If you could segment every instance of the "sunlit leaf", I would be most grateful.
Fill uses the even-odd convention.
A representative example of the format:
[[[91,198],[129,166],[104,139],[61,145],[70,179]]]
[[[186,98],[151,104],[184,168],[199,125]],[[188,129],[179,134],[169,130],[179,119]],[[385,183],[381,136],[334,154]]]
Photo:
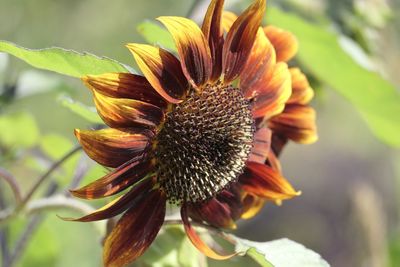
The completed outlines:
[[[10,54],[23,60],[34,67],[52,71],[66,75],[77,77],[81,77],[85,75],[94,75],[109,72],[129,72],[127,68],[117,61],[103,57],[98,57],[89,53],[80,53],[70,50],[59,48],[33,49],[28,49],[6,41],[0,41],[0,52],[4,52]]]
[[[7,147],[22,148],[28,148],[34,146],[38,142],[39,138],[39,130],[35,120],[33,116],[28,113],[23,112],[19,112],[0,116],[0,144]]]
[[[81,117],[92,123],[97,124],[103,124],[103,122],[100,117],[97,113],[95,108],[87,106],[79,102],[74,100],[68,96],[62,95],[58,99],[61,104],[62,105]]]
[[[150,21],[146,21],[141,23],[137,26],[137,30],[143,37],[148,43],[155,45],[159,45],[162,47],[171,51],[176,51],[176,47],[171,35],[170,35],[168,31],[166,30],[160,25]]]
[[[286,266],[295,267],[328,267],[330,266],[326,261],[322,259],[320,255],[311,250],[306,248],[302,245],[288,239],[281,239],[268,242],[256,242],[243,239],[236,237],[238,251],[245,251],[247,255],[254,259],[261,267],[288,267]]]
[[[292,32],[297,36],[300,44],[300,50],[297,58],[312,74],[329,86],[337,91],[353,104],[355,108],[359,111],[372,131],[379,139],[388,144],[396,147],[400,147],[400,140],[399,136],[400,128],[400,95],[392,85],[381,77],[376,73],[366,70],[354,61],[342,48],[339,43],[339,36],[324,26],[309,23],[293,14],[286,13],[274,8],[270,8],[267,17],[268,23],[276,25]]]

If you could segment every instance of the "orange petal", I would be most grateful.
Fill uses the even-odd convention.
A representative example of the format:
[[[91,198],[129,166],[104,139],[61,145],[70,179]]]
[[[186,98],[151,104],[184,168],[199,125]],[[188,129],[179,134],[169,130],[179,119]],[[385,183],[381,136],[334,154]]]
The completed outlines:
[[[256,39],[246,63],[246,64],[240,76],[240,87],[247,97],[254,96],[255,92],[255,87],[256,89],[259,82],[264,78],[267,73],[271,71],[276,63],[276,58],[274,49],[262,30],[263,29],[259,28]]]
[[[132,159],[101,178],[79,189],[69,191],[75,196],[84,199],[94,199],[101,198],[113,195],[118,193],[122,191],[139,181],[149,173],[153,170],[154,164],[150,161],[146,160],[146,155],[141,155]]]
[[[123,215],[105,241],[103,255],[103,259],[105,267],[118,267],[125,266],[141,256],[154,240],[158,233],[164,221],[166,206],[166,200],[164,194],[157,190],[151,192]]]
[[[289,70],[286,63],[277,63],[274,68],[264,75],[254,87],[255,97],[253,108],[253,116],[256,118],[263,117],[268,118],[277,114],[283,111],[285,104],[289,98],[291,94],[291,79]],[[252,95],[245,95],[249,97]],[[248,91],[247,94],[251,92]]]
[[[161,48],[157,48],[149,45],[137,44],[128,44],[127,46],[134,56],[137,63],[144,75],[152,86],[163,98],[172,103],[180,103],[186,94],[189,87],[186,79],[183,73],[179,60],[173,55],[167,51]]]
[[[298,50],[298,42],[296,38],[293,34],[289,32],[273,26],[268,26],[263,29],[266,35],[273,45],[275,49],[277,56],[277,61],[287,61],[294,57]]]
[[[272,118],[268,123],[269,126],[274,133],[288,138],[296,142],[306,144],[313,143],[318,139],[316,125],[315,123],[316,117],[314,109],[308,106],[291,104],[286,106],[284,112]]]
[[[212,65],[210,49],[207,41],[199,27],[192,21],[186,18],[178,17],[159,17],[158,20],[164,24],[171,34],[175,42],[181,61],[183,71],[186,77],[194,87],[199,87],[207,83],[210,78],[212,70]]]
[[[253,147],[252,149],[248,160],[254,162],[265,163],[266,160],[270,151],[271,139],[272,132],[267,127],[263,127],[263,128],[257,130],[257,131],[254,136]]]
[[[221,20],[224,2],[224,0],[212,0],[209,6],[202,25],[202,31],[209,45],[212,59],[212,71],[211,80],[213,81],[218,80],[222,72],[222,52],[224,40],[223,36],[223,32],[221,24]]]
[[[187,212],[187,208],[185,204],[181,207],[181,217],[184,225],[185,231],[188,237],[194,246],[201,252],[205,255],[213,259],[218,260],[226,260],[238,254],[234,253],[229,255],[221,255],[212,249],[205,243],[200,238],[195,231],[195,230],[190,224]]]
[[[242,71],[253,46],[256,36],[259,27],[265,12],[266,4],[266,0],[256,0],[248,9],[243,12],[233,24],[228,33],[225,42],[223,49],[223,68],[224,82],[229,83],[238,77]]]
[[[281,165],[278,158],[277,157],[275,153],[272,149],[270,149],[266,163],[270,166],[276,171],[281,173],[282,171]]]
[[[229,32],[234,22],[237,20],[238,16],[232,12],[227,11],[223,11],[222,18],[222,27],[225,32]]]
[[[141,126],[147,128],[155,128],[161,123],[164,118],[164,112],[158,107],[148,103],[137,100],[122,98],[112,98],[101,94],[93,90],[94,99],[96,107],[100,116],[106,124],[113,128],[124,128]]]
[[[126,98],[143,101],[157,106],[165,108],[166,104],[165,100],[156,92],[150,84],[145,77],[133,74],[127,73],[107,73],[100,75],[89,75],[82,78],[82,79],[87,86],[93,90],[95,90],[102,94],[110,97],[119,98]]]
[[[266,200],[251,194],[246,194],[244,198],[243,199],[243,203],[244,211],[241,216],[242,219],[249,219],[253,217],[259,213],[261,211],[265,204]]]
[[[220,202],[217,198],[213,198],[205,202],[198,203],[188,204],[188,208],[190,216],[192,217],[192,214],[195,214],[195,217],[200,219],[215,227],[220,228],[226,228],[235,229],[236,225],[231,215],[231,211],[229,206],[229,204]]]
[[[244,190],[259,197],[269,199],[274,201],[279,200],[289,199],[302,193],[296,192],[287,180],[278,172],[274,170],[270,167],[264,164],[253,162],[248,162],[244,172],[240,177],[239,180]]]
[[[93,130],[75,130],[75,134],[82,146],[88,156],[102,165],[110,167],[117,167],[128,161],[132,158],[142,153],[149,146],[149,137],[142,133],[135,133],[128,130],[123,131],[111,128],[92,131]]]
[[[117,198],[101,208],[87,215],[77,219],[67,218],[63,218],[64,220],[71,221],[88,222],[101,220],[110,218],[116,216],[120,214],[129,208],[143,197],[145,197],[152,188],[154,184],[151,178],[146,180],[136,185],[127,193]]]
[[[291,74],[292,86],[292,94],[287,103],[290,104],[308,104],[314,96],[314,92],[312,88],[311,88],[306,76],[302,73],[300,69],[296,68],[290,68],[289,70]]]

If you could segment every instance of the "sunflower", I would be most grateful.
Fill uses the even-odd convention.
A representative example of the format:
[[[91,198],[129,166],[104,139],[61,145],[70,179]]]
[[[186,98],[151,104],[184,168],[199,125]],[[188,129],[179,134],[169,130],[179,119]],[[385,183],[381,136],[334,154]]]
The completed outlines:
[[[278,202],[300,195],[281,174],[271,140],[272,135],[282,139],[291,137],[285,129],[285,113],[290,114],[288,101],[292,101],[292,72],[276,50],[260,25],[265,12],[266,0],[257,0],[237,18],[223,17],[223,0],[212,0],[206,14],[201,29],[191,20],[179,17],[161,17],[157,19],[170,31],[176,45],[178,57],[163,48],[140,44],[127,44],[144,76],[128,73],[109,73],[101,75],[83,77],[84,82],[92,92],[98,113],[109,128],[98,130],[75,130],[75,134],[88,156],[102,165],[113,169],[109,174],[79,189],[71,191],[74,196],[86,199],[98,199],[125,192],[104,207],[75,221],[85,222],[106,219],[123,214],[105,241],[103,257],[105,266],[124,266],[141,256],[154,240],[164,222],[167,202],[180,208],[182,221],[188,237],[201,252],[214,259],[226,259],[233,255],[220,255],[201,240],[192,226],[192,221],[222,228],[236,228],[236,219],[249,217],[267,200]]]

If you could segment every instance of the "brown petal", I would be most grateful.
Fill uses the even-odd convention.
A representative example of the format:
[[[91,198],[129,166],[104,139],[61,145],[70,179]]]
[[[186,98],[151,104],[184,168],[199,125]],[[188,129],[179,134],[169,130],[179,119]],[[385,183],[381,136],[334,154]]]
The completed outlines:
[[[67,218],[62,218],[65,220],[71,221],[88,222],[101,220],[110,218],[118,215],[134,205],[137,201],[141,201],[142,197],[146,197],[148,193],[152,188],[154,184],[153,179],[151,178],[137,184],[133,186],[131,190],[127,193],[117,198],[101,208],[83,217],[77,219]]]
[[[243,199],[243,203],[244,211],[241,216],[242,219],[249,219],[253,217],[259,213],[261,211],[265,204],[266,200],[264,199],[251,194],[246,194]]]
[[[294,57],[298,50],[298,42],[296,38],[293,34],[289,32],[273,26],[268,26],[263,29],[266,35],[273,45],[276,51],[278,61],[287,61]]]
[[[243,69],[255,40],[257,32],[265,12],[266,4],[266,0],[256,0],[249,8],[242,13],[234,23],[228,33],[226,39],[223,49],[223,68],[224,82],[229,83],[238,77]]]
[[[252,149],[248,160],[251,161],[255,162],[264,163],[268,156],[270,150],[271,138],[272,132],[267,127],[263,127],[256,132],[254,136],[253,147]]]
[[[265,77],[273,68],[276,63],[275,51],[271,44],[260,27],[258,30],[256,39],[246,63],[246,64],[240,76],[240,87],[243,91],[248,97],[252,97],[257,92],[253,89],[262,86],[258,83],[263,82]]]
[[[212,63],[210,49],[207,41],[199,27],[192,21],[186,18],[180,17],[159,17],[158,20],[162,22],[167,28],[171,34],[175,42],[181,62],[183,71],[186,77],[194,87],[200,87],[208,82],[210,78],[212,70]]]
[[[308,104],[314,96],[314,92],[312,88],[311,88],[306,76],[302,73],[300,69],[296,68],[290,68],[289,70],[291,74],[292,86],[292,94],[287,103],[290,104]]]
[[[84,82],[89,88],[109,97],[120,98],[126,98],[143,101],[160,107],[165,108],[167,104],[164,99],[160,96],[150,84],[145,77],[133,74],[127,73],[108,73],[100,75],[89,75],[82,78]]]
[[[212,59],[212,71],[211,80],[214,81],[220,78],[222,70],[222,52],[224,40],[223,36],[223,32],[221,22],[224,0],[212,0],[209,6],[202,25],[202,31],[209,45]]]
[[[128,49],[132,52],[139,67],[151,85],[163,98],[172,103],[180,103],[188,91],[189,86],[187,80],[184,75],[179,61],[176,57],[167,51],[161,48],[157,48],[149,45],[137,44],[132,43],[127,45]]]
[[[270,167],[266,165],[254,162],[248,162],[244,172],[239,178],[239,180],[242,185],[244,190],[259,197],[265,198],[274,201],[288,199],[301,194],[300,192],[296,192],[287,180],[278,172],[274,170]]]
[[[315,123],[316,117],[314,109],[309,106],[291,104],[286,106],[284,112],[272,118],[268,123],[268,124],[272,131],[276,134],[281,135],[294,141],[300,143],[307,144],[315,142],[318,139],[316,125]]]
[[[286,63],[277,63],[273,69],[267,73],[260,80],[253,88],[255,96],[253,107],[253,116],[256,118],[263,117],[268,118],[277,114],[283,111],[285,104],[289,98],[291,94],[291,79],[289,70]],[[254,94],[248,95],[250,92],[246,92],[246,96],[250,97]]]
[[[134,206],[125,213],[114,228],[105,241],[103,255],[103,259],[105,267],[118,267],[125,266],[141,256],[154,240],[158,233],[164,221],[166,206],[166,200],[164,194],[157,190],[155,190],[150,193]]]
[[[88,156],[102,165],[115,168],[130,160],[132,158],[142,153],[149,146],[149,138],[145,134],[132,132],[128,129],[122,130],[124,131],[111,128],[106,129],[96,130],[75,130],[75,134]]]
[[[201,252],[205,255],[213,259],[218,260],[226,260],[238,254],[236,253],[228,255],[221,255],[212,249],[205,243],[200,238],[195,231],[195,230],[191,225],[189,221],[187,208],[185,204],[181,207],[181,217],[184,225],[185,231],[188,237],[194,246]]]
[[[139,155],[114,170],[108,174],[97,180],[79,189],[70,191],[74,196],[85,199],[94,199],[101,198],[109,196],[116,194],[120,192],[139,181],[144,177],[152,170],[154,166],[153,162],[146,159],[146,155]]]
[[[113,128],[125,128],[141,126],[147,128],[154,128],[158,126],[164,118],[164,113],[159,107],[142,101],[123,98],[112,98],[101,94],[93,90],[95,104],[100,116],[106,124]]]

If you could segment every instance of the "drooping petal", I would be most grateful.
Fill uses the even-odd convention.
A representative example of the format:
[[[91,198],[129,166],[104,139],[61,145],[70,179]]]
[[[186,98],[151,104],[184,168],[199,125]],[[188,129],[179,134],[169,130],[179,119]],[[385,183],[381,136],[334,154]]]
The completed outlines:
[[[207,41],[199,27],[192,21],[186,18],[180,17],[159,17],[158,20],[164,24],[171,34],[175,42],[181,61],[183,71],[186,77],[194,87],[200,87],[209,81],[212,71],[212,63],[210,49]]]
[[[276,134],[281,135],[299,143],[307,144],[315,142],[318,139],[315,121],[316,117],[314,109],[309,106],[291,104],[286,106],[284,112],[272,118],[268,123],[268,125],[272,130]]]
[[[212,70],[211,81],[218,80],[222,72],[222,52],[224,40],[223,36],[223,32],[221,22],[224,0],[212,0],[209,6],[202,25],[202,31],[209,45],[212,59]]]
[[[266,4],[266,0],[257,0],[252,5],[239,16],[230,29],[226,38],[223,49],[223,74],[225,83],[229,83],[238,77],[243,69],[255,40],[257,32],[265,12]]]
[[[248,58],[245,66],[240,76],[240,87],[248,96],[251,92],[255,93],[254,87],[259,86],[260,80],[263,80],[265,76],[269,73],[276,63],[276,58],[274,49],[261,28],[259,28],[257,34],[255,41],[250,54]]]
[[[82,78],[84,82],[89,88],[109,97],[120,98],[126,98],[143,101],[160,107],[165,108],[167,104],[165,100],[160,96],[150,84],[145,77],[133,74],[127,73],[105,73],[107,74],[95,75],[89,75]]]
[[[103,95],[95,91],[93,91],[95,105],[100,116],[106,124],[113,128],[123,128],[136,127],[155,128],[161,123],[164,118],[164,113],[159,107],[142,101],[123,98],[114,98]]]
[[[144,177],[152,170],[154,166],[154,162],[150,161],[146,159],[146,155],[139,155],[114,170],[108,174],[97,180],[79,189],[69,191],[75,196],[84,199],[94,199],[101,198],[109,196],[116,194],[120,192],[139,181]]]
[[[110,218],[118,215],[134,205],[144,197],[147,197],[148,192],[151,190],[154,184],[153,179],[146,179],[146,180],[136,185],[127,193],[117,198],[101,208],[87,215],[77,219],[67,218],[62,218],[65,220],[71,221],[88,222],[101,220]]]
[[[195,217],[200,219],[215,227],[222,228],[226,228],[235,229],[236,225],[231,215],[230,208],[228,204],[221,202],[215,198],[213,198],[205,202],[189,204],[188,205],[189,212],[190,216],[195,213]]]
[[[291,94],[291,80],[290,73],[288,69],[287,64],[283,62],[276,64],[274,68],[267,73],[260,79],[258,83],[254,85],[253,92],[249,90],[245,92],[246,97],[251,97],[255,95],[253,107],[253,116],[256,118],[263,117],[268,118],[278,114],[284,110],[285,104],[289,98]]]
[[[280,155],[283,149],[288,142],[288,138],[282,135],[276,134],[273,133],[271,140],[271,152],[272,150],[274,154],[277,158]]]
[[[157,190],[154,190],[126,212],[118,222],[112,231],[108,236],[105,241],[103,253],[103,259],[105,267],[118,267],[125,266],[141,256],[154,240],[158,233],[164,221],[166,206],[166,202],[165,195],[161,192]]]
[[[289,70],[291,74],[292,86],[292,94],[287,103],[290,104],[308,104],[314,96],[314,92],[312,88],[311,88],[306,76],[302,73],[300,69],[296,68],[290,68]]]
[[[242,219],[249,219],[253,217],[260,212],[263,207],[264,207],[266,200],[257,196],[250,194],[246,194],[243,199],[243,206],[244,211],[241,216]]]
[[[189,86],[181,67],[179,60],[173,55],[167,51],[161,48],[157,48],[149,45],[137,44],[132,43],[127,45],[128,49],[132,52],[137,63],[144,75],[152,86],[163,98],[172,103],[180,103],[188,91]]]
[[[268,156],[270,149],[272,132],[267,127],[263,127],[260,129],[258,129],[254,135],[253,147],[252,149],[248,160],[251,161],[255,162],[264,163]]]
[[[276,171],[281,173],[282,171],[281,165],[277,156],[273,150],[273,148],[269,150],[268,158],[267,159],[266,164],[270,166]]]
[[[108,129],[94,130],[75,130],[75,135],[88,156],[102,165],[115,168],[121,165],[136,156],[143,153],[143,151],[149,146],[149,137],[142,133],[134,133],[127,129],[123,131],[117,129],[109,128]]]
[[[298,49],[298,42],[296,38],[293,34],[289,32],[274,26],[268,26],[263,28],[266,35],[273,45],[276,51],[278,61],[283,61],[285,62],[290,60],[297,53]]]
[[[240,218],[241,215],[243,211],[243,208],[241,200],[242,198],[242,191],[243,191],[238,183],[232,183],[231,185],[222,191],[216,196],[217,200],[224,204],[226,204],[229,206],[230,214],[231,218],[235,221]]]
[[[278,172],[274,170],[269,166],[262,164],[254,162],[248,162],[244,172],[239,178],[240,183],[241,183],[244,190],[259,197],[265,198],[273,201],[289,199],[302,193],[296,192],[287,180]]]
[[[181,217],[184,225],[185,231],[188,237],[194,246],[201,252],[205,255],[213,259],[218,260],[226,260],[238,254],[234,253],[229,255],[221,255],[212,249],[205,243],[200,238],[195,231],[195,230],[192,226],[189,221],[187,208],[185,203],[181,208]]]

